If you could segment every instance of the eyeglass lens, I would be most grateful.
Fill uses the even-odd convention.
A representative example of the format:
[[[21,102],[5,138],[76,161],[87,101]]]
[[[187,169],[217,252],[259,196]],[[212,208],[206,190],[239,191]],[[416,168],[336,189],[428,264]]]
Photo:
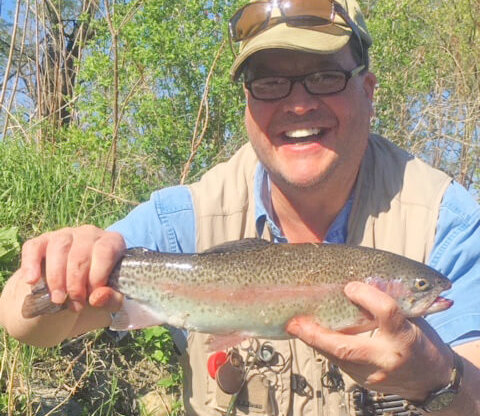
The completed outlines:
[[[287,97],[290,93],[294,82],[298,81],[302,83],[307,91],[311,94],[318,95],[332,94],[344,90],[350,74],[340,71],[321,71],[301,77],[267,77],[254,80],[248,83],[249,88],[252,94],[256,99],[265,100],[273,100]]]

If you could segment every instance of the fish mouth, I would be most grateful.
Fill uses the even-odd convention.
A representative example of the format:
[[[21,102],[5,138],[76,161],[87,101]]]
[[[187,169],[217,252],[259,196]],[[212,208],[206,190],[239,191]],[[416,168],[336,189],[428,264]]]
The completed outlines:
[[[425,312],[425,314],[430,314],[438,312],[445,310],[449,308],[453,305],[454,301],[443,297],[442,296],[438,296],[428,308]]]

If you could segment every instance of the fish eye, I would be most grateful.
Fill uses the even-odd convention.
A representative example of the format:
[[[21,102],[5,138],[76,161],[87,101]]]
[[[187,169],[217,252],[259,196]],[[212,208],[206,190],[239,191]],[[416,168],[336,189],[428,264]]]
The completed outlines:
[[[419,291],[424,291],[428,289],[429,289],[430,285],[428,281],[427,280],[422,278],[419,278],[415,280],[415,285],[416,289],[421,290]]]

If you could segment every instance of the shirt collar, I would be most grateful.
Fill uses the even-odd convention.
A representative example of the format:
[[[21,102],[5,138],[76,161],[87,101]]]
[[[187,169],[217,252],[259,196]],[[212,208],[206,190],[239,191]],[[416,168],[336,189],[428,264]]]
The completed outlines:
[[[275,242],[279,243],[284,242],[288,242],[282,231],[273,219],[273,210],[271,198],[271,185],[268,173],[260,162],[257,166],[254,178],[254,195],[256,219],[256,230],[258,236],[262,236],[264,231],[265,225],[269,227],[273,235]],[[353,203],[353,190],[346,203],[331,225],[328,231],[324,242],[329,243],[345,243],[347,238],[348,228],[348,221]]]

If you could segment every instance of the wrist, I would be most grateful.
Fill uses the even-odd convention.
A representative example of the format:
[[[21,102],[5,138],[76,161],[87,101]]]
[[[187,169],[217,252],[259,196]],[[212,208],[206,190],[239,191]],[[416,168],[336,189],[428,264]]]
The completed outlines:
[[[427,413],[431,413],[440,412],[449,408],[450,408],[456,397],[458,395],[461,384],[463,373],[463,359],[450,348],[452,360],[451,358],[450,374],[447,382],[442,384],[427,393],[423,400],[408,400],[413,406],[426,412]]]

